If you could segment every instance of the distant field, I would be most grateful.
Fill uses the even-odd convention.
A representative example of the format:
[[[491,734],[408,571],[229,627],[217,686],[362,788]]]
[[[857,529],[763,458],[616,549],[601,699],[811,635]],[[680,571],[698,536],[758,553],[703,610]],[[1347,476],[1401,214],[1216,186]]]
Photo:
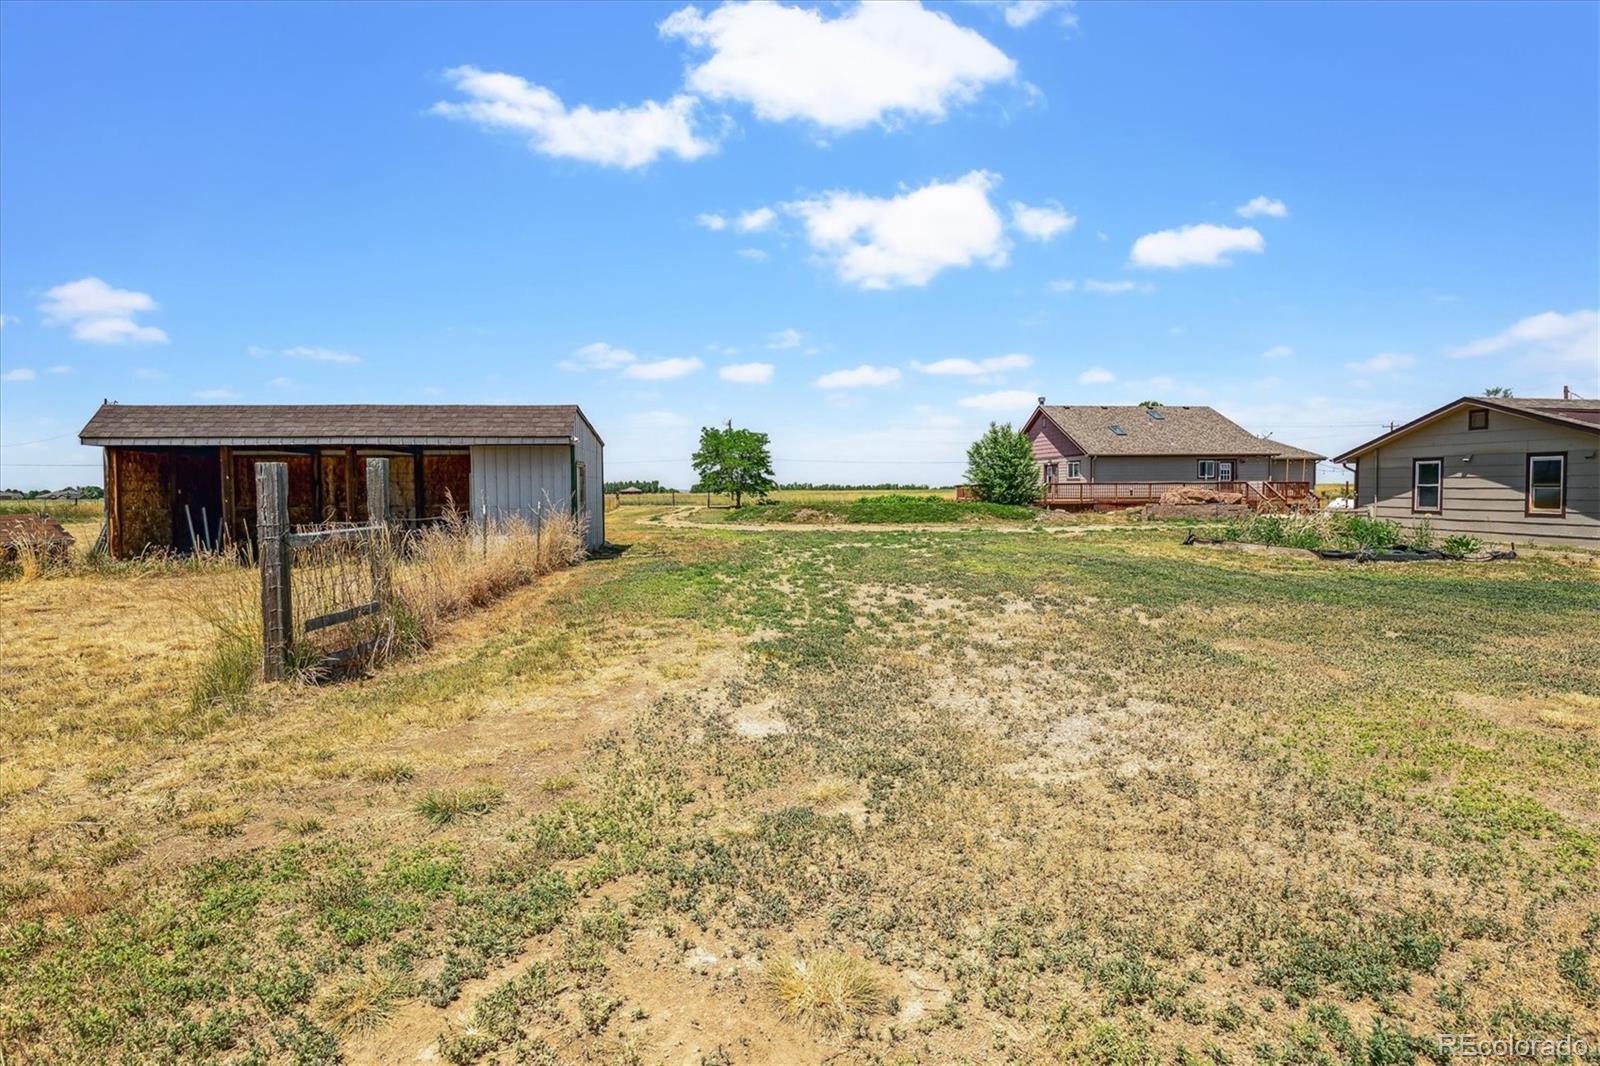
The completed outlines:
[[[957,502],[952,497],[927,494],[898,493],[864,495],[854,499],[842,498],[785,499],[762,505],[748,505],[735,510],[701,512],[701,517],[718,516],[731,523],[829,523],[872,524],[964,523],[988,521],[1034,522],[1043,514],[1039,509],[1027,506],[1010,506],[977,502]]]

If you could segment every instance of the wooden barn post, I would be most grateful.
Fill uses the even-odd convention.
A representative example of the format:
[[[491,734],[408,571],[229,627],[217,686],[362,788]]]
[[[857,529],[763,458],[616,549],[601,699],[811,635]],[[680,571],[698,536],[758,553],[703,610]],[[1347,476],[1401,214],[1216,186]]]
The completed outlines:
[[[381,528],[372,541],[371,564],[374,599],[386,607],[390,601],[389,544],[388,527],[390,500],[389,485],[389,461],[384,458],[369,458],[366,462],[367,507],[369,524]]]
[[[290,550],[286,537],[290,531],[288,509],[288,465],[280,462],[256,463],[258,544],[260,553],[263,624],[263,675],[268,680],[280,680],[285,676],[292,621]]]

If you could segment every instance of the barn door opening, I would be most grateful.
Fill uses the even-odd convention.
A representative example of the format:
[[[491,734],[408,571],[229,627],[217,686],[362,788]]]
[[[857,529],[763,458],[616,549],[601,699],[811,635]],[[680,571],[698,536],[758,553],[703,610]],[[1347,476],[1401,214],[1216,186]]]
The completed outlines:
[[[173,484],[171,515],[172,544],[175,550],[184,553],[218,548],[222,537],[222,522],[221,469],[218,454],[214,449],[185,449],[174,451],[172,468]]]

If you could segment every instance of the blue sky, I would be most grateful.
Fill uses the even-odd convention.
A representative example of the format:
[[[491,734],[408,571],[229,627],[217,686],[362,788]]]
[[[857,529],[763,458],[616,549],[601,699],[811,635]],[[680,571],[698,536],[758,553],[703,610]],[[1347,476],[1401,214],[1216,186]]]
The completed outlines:
[[[98,455],[73,437],[99,402],[580,402],[608,441],[607,475],[685,482],[697,427],[729,418],[772,433],[781,479],[955,482],[965,445],[991,419],[1023,419],[1032,401],[1210,403],[1256,432],[1332,453],[1455,396],[1502,384],[1525,396],[1600,391],[1600,8],[1593,4],[1188,5],[984,3],[880,8],[646,5],[36,5],[12,0],[0,17],[0,483],[22,488],[99,481]]]

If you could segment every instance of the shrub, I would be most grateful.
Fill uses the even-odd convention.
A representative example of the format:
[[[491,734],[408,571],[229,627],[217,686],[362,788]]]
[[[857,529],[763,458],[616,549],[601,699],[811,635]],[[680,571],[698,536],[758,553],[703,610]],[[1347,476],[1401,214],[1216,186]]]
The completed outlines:
[[[1387,520],[1370,518],[1357,514],[1337,516],[1334,520],[1338,540],[1346,547],[1372,550],[1388,548],[1399,542],[1401,530],[1397,523]]]
[[[992,423],[986,433],[970,446],[967,455],[967,479],[981,500],[995,503],[1023,505],[1037,502],[1041,493],[1039,466],[1033,454],[1031,443],[1024,433],[1013,430],[1009,424]]]
[[[1456,534],[1445,538],[1441,545],[1441,549],[1446,555],[1455,556],[1463,556],[1473,554],[1481,550],[1482,542],[1474,537],[1460,534]]]
[[[1430,518],[1424,517],[1413,527],[1409,535],[1411,545],[1422,550],[1429,550],[1433,548],[1435,541],[1435,536]]]

